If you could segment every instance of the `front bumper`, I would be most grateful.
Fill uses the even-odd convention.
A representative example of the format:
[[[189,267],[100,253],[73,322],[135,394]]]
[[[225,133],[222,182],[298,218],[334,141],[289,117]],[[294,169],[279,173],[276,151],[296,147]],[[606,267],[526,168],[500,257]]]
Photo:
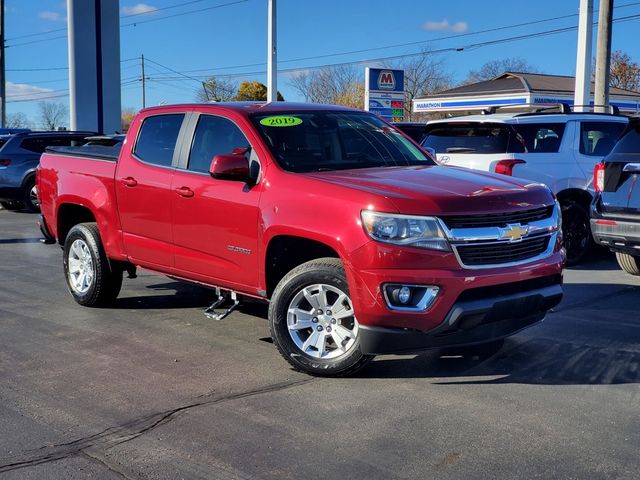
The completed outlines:
[[[416,330],[367,326],[360,326],[359,333],[361,350],[366,354],[404,354],[434,348],[476,344],[507,337],[543,319],[549,309],[553,308],[562,300],[562,285],[553,281],[561,282],[560,275],[538,281],[550,283],[548,286],[530,289],[523,285],[524,291],[520,292],[483,298],[469,298],[456,302],[442,323],[433,330],[426,332]],[[481,295],[479,291],[476,296]]]

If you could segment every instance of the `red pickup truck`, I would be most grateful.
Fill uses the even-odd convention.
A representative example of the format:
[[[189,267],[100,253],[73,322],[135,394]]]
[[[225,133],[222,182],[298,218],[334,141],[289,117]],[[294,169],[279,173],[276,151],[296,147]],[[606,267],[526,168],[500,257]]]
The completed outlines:
[[[348,108],[279,102],[175,105],[145,109],[135,118],[118,154],[106,147],[51,150],[42,156],[37,179],[42,212],[41,229],[64,246],[63,261],[69,292],[80,305],[104,306],[118,297],[124,271],[134,275],[136,267],[215,288],[222,298],[244,296],[269,300],[269,323],[273,341],[284,358],[295,368],[315,375],[346,375],[361,368],[377,354],[410,353],[429,348],[485,344],[496,345],[503,338],[537,322],[561,300],[564,257],[560,234],[560,210],[547,187],[498,175],[436,165],[432,158],[401,132],[372,114]]]

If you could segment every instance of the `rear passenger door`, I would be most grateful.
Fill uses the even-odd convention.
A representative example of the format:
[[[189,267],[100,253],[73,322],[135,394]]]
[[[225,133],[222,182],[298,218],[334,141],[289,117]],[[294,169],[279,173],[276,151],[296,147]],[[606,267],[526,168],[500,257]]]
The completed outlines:
[[[175,247],[175,270],[212,284],[245,290],[255,291],[258,284],[258,231],[260,219],[258,205],[263,185],[248,186],[245,182],[215,179],[210,176],[209,167],[214,156],[222,154],[244,154],[259,168],[257,156],[248,139],[239,126],[229,119],[218,115],[200,114],[194,125],[194,131],[190,145],[184,144],[181,155],[180,168],[176,169],[172,184],[171,206],[173,219],[173,236]]]
[[[513,176],[546,184],[556,193],[563,189],[569,178],[584,180],[584,175],[576,164],[573,152],[573,122],[543,122],[514,124],[513,126],[526,146],[527,152],[514,157],[524,160],[525,163],[515,165],[513,169]]]
[[[122,227],[125,250],[133,263],[164,271],[173,268],[173,249],[171,225],[171,183],[174,170],[174,156],[186,113],[169,113],[171,114],[150,115],[143,120],[131,150],[125,149],[117,167],[115,185],[118,208]]]

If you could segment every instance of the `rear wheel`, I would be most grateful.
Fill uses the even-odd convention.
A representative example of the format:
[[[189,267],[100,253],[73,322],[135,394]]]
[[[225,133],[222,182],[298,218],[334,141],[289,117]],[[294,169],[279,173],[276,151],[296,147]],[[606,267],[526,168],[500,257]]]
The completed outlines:
[[[628,254],[620,253],[616,253],[616,258],[619,265],[624,271],[632,275],[636,276],[640,276],[640,258]]]
[[[313,375],[324,376],[343,376],[352,374],[364,367],[374,357],[361,353],[359,342],[359,325],[354,313],[343,266],[338,258],[322,258],[307,262],[295,268],[280,281],[275,290],[269,306],[269,320],[272,339],[282,356],[296,369]]]
[[[30,212],[35,213],[40,211],[40,203],[37,194],[37,187],[35,183],[35,177],[33,177],[27,181],[25,185],[23,200],[23,203],[26,209]]]
[[[63,259],[65,276],[68,288],[75,301],[81,305],[93,307],[108,305],[117,297],[121,288],[123,272],[119,269],[115,270],[111,269],[102,245],[98,229],[96,223],[84,223],[75,226],[70,230],[65,241]]]
[[[567,266],[575,265],[581,262],[587,255],[591,247],[592,241],[589,214],[586,208],[579,203],[574,201],[568,201],[561,204],[562,218],[562,230],[564,246],[566,250],[567,258]]]

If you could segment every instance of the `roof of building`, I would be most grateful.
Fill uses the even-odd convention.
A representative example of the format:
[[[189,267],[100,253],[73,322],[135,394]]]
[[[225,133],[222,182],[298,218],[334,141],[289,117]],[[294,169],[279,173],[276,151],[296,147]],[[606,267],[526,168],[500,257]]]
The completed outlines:
[[[464,85],[429,95],[429,98],[460,96],[491,95],[527,93],[546,94],[551,93],[573,95],[575,83],[575,77],[532,73],[514,72],[507,72],[493,79]],[[640,93],[618,88],[610,87],[610,95],[621,97],[632,97],[636,99]],[[591,91],[596,90],[592,81]]]

